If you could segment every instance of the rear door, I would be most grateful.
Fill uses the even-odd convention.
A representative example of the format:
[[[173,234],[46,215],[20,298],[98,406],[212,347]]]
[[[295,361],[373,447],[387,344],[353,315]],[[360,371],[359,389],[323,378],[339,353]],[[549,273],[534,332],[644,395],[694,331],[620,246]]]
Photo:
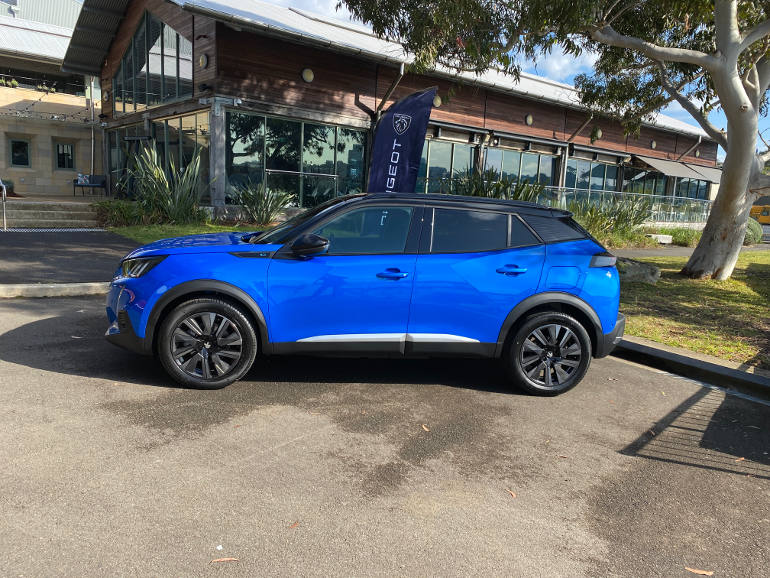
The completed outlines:
[[[416,272],[410,311],[407,340],[412,343],[412,350],[417,352],[468,351],[484,354],[493,349],[505,318],[514,306],[537,290],[546,250],[538,239],[517,215],[493,211],[436,207],[426,208],[420,253],[417,259]]]

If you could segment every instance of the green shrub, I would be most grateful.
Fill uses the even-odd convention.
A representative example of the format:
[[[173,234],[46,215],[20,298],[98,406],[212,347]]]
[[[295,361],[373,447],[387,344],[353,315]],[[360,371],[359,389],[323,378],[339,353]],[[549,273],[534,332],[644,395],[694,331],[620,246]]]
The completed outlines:
[[[743,243],[745,245],[752,245],[762,243],[763,229],[759,222],[752,218],[749,218],[747,223],[746,232]]]
[[[18,81],[14,78],[12,78],[9,84],[13,88],[17,88],[19,85]]]
[[[263,183],[255,184],[251,181],[235,188],[234,197],[237,203],[241,205],[250,220],[259,225],[267,225],[275,221],[279,213],[293,201],[294,195],[286,191],[267,189]]]
[[[4,77],[0,77],[0,86],[6,86],[6,81]]]
[[[184,170],[177,170],[172,159],[169,160],[169,170],[167,174],[154,147],[145,147],[141,153],[134,158],[134,162],[127,170],[125,187],[130,189],[129,184],[133,184],[136,199],[141,209],[142,219],[145,224],[156,224],[167,223],[178,224],[201,223],[206,220],[205,212],[200,209],[198,202],[198,190],[200,178],[200,156],[197,151]]]
[[[517,182],[513,179],[500,176],[499,172],[491,169],[481,172],[471,169],[464,171],[457,171],[453,180],[453,190],[454,194],[533,202],[538,202],[545,191],[541,184],[531,184],[524,182]]]
[[[678,246],[689,247],[696,247],[702,235],[702,231],[700,230],[685,228],[658,228],[649,232],[660,234],[671,235],[673,244]]]
[[[589,233],[606,246],[617,248],[635,246],[647,246],[652,244],[645,236],[641,226],[649,216],[650,208],[650,202],[644,199],[625,199],[617,200],[613,199],[599,203],[592,203],[588,201],[570,201],[567,207],[574,217]]]
[[[142,223],[142,212],[141,208],[136,202],[123,200],[107,200],[99,202],[93,204],[96,211],[98,223],[102,226],[110,226],[117,227],[137,225]]]

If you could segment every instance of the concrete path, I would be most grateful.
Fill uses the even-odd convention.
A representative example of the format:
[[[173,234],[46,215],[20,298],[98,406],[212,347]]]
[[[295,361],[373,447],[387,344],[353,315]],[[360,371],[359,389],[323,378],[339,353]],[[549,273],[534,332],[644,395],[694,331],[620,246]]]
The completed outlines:
[[[63,283],[81,283],[106,282],[110,280],[121,258],[138,245],[135,241],[107,232],[0,232],[0,284]]]
[[[558,398],[535,398],[512,391],[498,366],[484,362],[456,360],[352,360],[277,358],[259,360],[247,379],[217,392],[180,389],[167,379],[155,361],[114,348],[101,338],[106,323],[101,298],[0,301],[0,435],[0,537],[3,575],[88,575],[517,576],[693,576],[686,567],[714,572],[715,577],[766,576],[770,563],[770,406],[613,358],[595,361],[579,387]]]

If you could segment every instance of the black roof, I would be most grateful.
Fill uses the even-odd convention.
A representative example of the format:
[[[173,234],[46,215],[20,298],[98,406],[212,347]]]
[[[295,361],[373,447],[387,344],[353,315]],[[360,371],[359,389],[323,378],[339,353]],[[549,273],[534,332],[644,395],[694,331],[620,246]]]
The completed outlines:
[[[442,194],[404,193],[394,192],[390,193],[371,193],[358,197],[362,200],[371,199],[398,199],[414,201],[425,203],[437,203],[468,208],[484,208],[509,212],[513,211],[530,214],[540,214],[558,217],[572,216],[570,212],[561,209],[557,209],[531,202],[484,197]]]

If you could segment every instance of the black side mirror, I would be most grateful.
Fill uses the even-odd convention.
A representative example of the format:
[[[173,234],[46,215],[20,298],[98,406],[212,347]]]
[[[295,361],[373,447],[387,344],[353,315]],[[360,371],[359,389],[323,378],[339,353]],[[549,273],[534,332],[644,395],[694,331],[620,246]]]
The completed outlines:
[[[324,253],[329,249],[329,240],[320,236],[313,234],[304,234],[299,237],[291,244],[290,249],[295,256],[308,257]]]

